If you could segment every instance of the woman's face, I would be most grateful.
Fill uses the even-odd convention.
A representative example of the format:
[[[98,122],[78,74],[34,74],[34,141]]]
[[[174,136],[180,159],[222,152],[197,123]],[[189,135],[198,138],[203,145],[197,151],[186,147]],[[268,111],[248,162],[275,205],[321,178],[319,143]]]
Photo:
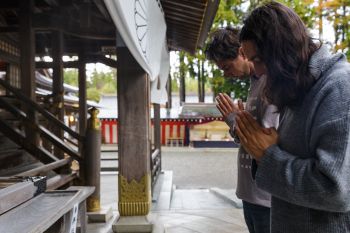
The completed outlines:
[[[245,56],[248,60],[249,61],[253,63],[255,71],[255,74],[259,77],[261,77],[263,75],[267,75],[267,69],[264,62],[262,60],[258,55],[255,43],[253,41],[249,40],[247,41],[243,41],[241,44],[243,51]]]

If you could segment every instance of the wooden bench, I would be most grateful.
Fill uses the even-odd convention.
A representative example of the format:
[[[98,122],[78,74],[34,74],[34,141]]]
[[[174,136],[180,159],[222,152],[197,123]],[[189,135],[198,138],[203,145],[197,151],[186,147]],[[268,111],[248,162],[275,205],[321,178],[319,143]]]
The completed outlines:
[[[86,198],[92,194],[95,188],[94,187],[78,186],[73,186],[66,190],[47,191],[8,211],[0,216],[0,233],[39,233],[43,232],[50,233],[58,233],[75,232],[79,217],[80,227],[80,232],[86,232]]]

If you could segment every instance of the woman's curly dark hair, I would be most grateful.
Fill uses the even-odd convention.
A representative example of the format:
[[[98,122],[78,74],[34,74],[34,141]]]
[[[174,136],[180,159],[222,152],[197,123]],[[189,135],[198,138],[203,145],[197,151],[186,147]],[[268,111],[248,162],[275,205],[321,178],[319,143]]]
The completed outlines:
[[[309,72],[308,64],[311,56],[319,47],[314,43],[301,19],[295,12],[283,4],[274,1],[265,4],[255,9],[244,22],[240,35],[240,41],[253,41],[257,48],[258,55],[266,65],[268,73],[264,94],[268,101],[277,106],[280,111],[285,107],[291,107],[300,104],[305,95],[314,83],[314,79]]]

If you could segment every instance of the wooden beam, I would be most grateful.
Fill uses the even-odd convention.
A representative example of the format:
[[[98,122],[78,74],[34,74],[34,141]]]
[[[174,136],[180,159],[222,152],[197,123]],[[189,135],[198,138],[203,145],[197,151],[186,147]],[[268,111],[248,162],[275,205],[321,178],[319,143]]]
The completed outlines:
[[[200,28],[201,28],[200,34],[196,47],[198,47],[200,48],[204,46],[204,44],[209,32],[214,20],[219,4],[219,1],[221,0],[210,0],[212,1],[208,1],[207,4],[204,15],[202,23]]]
[[[40,61],[42,62],[36,62],[35,65],[36,69],[47,69],[52,68],[54,67],[54,63],[52,62],[46,62]],[[78,68],[79,66],[79,62],[77,61],[71,61],[67,62],[63,62],[63,67],[66,68]]]
[[[19,31],[19,27],[17,26],[1,26],[0,29],[0,33],[18,33]]]
[[[117,61],[113,59],[105,57],[106,56],[100,55],[86,55],[85,62],[88,63],[96,63],[98,62],[114,68],[118,67],[117,66]],[[36,62],[36,68],[39,69],[47,69],[55,67],[53,62],[44,62],[40,61],[42,62]],[[68,62],[63,62],[63,67],[66,68],[77,68],[78,70],[79,66],[80,68],[79,61],[70,61]]]
[[[169,6],[171,8],[183,9],[185,11],[190,11],[194,12],[203,13],[204,7],[202,6],[200,7],[193,4],[196,1],[191,1],[191,4],[179,2],[180,1],[166,0],[162,0],[162,5]],[[165,13],[166,15],[166,12]]]
[[[105,2],[104,4],[103,0],[93,0],[93,1],[100,12],[106,20],[108,20],[112,23],[110,15],[107,9],[106,10]]]
[[[63,62],[62,58],[63,54],[63,35],[61,31],[52,31],[52,47],[53,69],[53,80],[52,84],[53,104],[54,105],[53,114],[62,122],[64,122],[64,102],[63,95],[64,97],[63,76]],[[54,151],[55,149],[55,154],[58,158],[62,159],[64,158],[64,154],[62,150],[55,145]],[[55,135],[59,138],[63,139],[63,130],[56,127],[54,131]]]
[[[60,187],[77,178],[77,173],[71,173],[73,174],[63,175],[57,175],[47,180],[47,190],[54,190]]]
[[[20,21],[20,46],[21,54],[20,58],[21,76],[21,87],[22,93],[30,99],[35,102],[36,100],[35,89],[36,91],[35,76],[35,44],[34,31],[32,25],[32,14],[33,10],[34,2],[33,0],[21,0],[20,3],[19,19]],[[25,130],[26,132],[26,137],[31,143],[35,145],[39,145],[39,135],[27,126]],[[25,107],[25,111],[27,115],[32,122],[32,124],[37,124],[37,117],[36,112],[26,106]]]
[[[77,37],[90,39],[101,40],[106,40],[110,39],[111,40],[115,39],[115,27],[108,24],[103,21],[99,20],[91,25],[91,27],[86,28],[82,28],[79,22],[74,19],[64,15],[58,15],[54,13],[48,14],[50,13],[40,13],[34,15],[34,27],[36,31],[58,30],[63,31],[65,34],[72,35]]]
[[[48,172],[68,164],[72,161],[72,158],[66,158],[58,161],[53,162],[46,165],[44,165],[40,167],[32,169],[28,171],[23,172],[15,175],[18,176],[36,176],[40,174]]]
[[[15,10],[19,8],[19,0],[2,0],[4,1],[0,1],[0,8],[2,9],[11,10]]]
[[[15,64],[19,64],[20,62],[20,58],[16,56],[3,51],[1,51],[0,54],[0,60],[10,63]]]
[[[9,183],[9,186],[4,188],[2,187],[0,190],[0,198],[1,202],[0,209],[0,215],[1,215],[5,212],[17,206],[34,197],[37,191],[38,191],[38,187],[34,185],[31,181],[20,180],[16,182],[11,179],[6,180],[2,179],[0,182],[0,184],[4,184]],[[10,183],[15,182],[14,185]]]
[[[93,59],[97,62],[99,62],[106,65],[110,67],[116,68],[117,66],[117,61],[110,58],[108,58],[102,55],[99,55],[95,57],[97,59]]]

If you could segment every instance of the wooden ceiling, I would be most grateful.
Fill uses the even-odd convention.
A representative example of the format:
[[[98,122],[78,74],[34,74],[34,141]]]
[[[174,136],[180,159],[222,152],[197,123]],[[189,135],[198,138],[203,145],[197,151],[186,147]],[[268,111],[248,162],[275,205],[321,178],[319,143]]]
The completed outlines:
[[[90,54],[107,54],[115,53],[116,29],[106,8],[103,0],[35,0],[33,11],[33,25],[36,35],[36,54],[41,55],[50,54],[52,41],[51,34],[52,30],[60,30],[64,32],[64,53],[70,55],[76,54],[83,50]],[[163,9],[167,26],[167,34],[169,50],[184,50],[193,53],[198,47],[202,47],[209,31],[217,10],[219,0],[158,0]],[[18,33],[19,29],[19,2],[23,0],[0,0],[0,37],[8,41],[19,43]]]
[[[167,35],[169,48],[172,50],[183,50],[194,53],[196,49],[202,47],[204,43],[214,19],[219,4],[219,0],[160,0],[165,16],[167,27]]]

